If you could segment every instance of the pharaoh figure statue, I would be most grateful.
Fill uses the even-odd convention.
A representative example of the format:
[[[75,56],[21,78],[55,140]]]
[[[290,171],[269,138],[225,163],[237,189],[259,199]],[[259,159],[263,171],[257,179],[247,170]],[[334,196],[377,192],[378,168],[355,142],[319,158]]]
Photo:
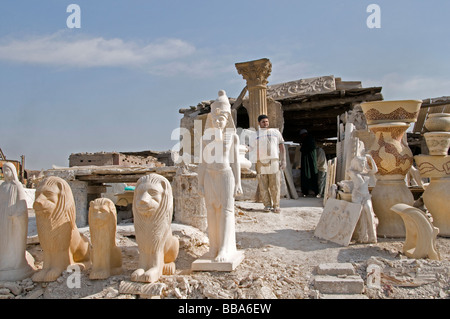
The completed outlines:
[[[28,227],[28,212],[25,192],[23,186],[18,179],[16,168],[12,163],[7,162],[3,166],[3,173],[5,181],[0,185],[0,281],[12,281],[21,280],[30,276],[34,271],[34,264],[31,263],[33,259],[30,254],[27,259],[26,247]]]
[[[239,156],[239,140],[231,113],[231,106],[225,91],[221,90],[218,97],[211,105],[211,111],[206,120],[202,150],[203,156],[198,171],[199,194],[205,198],[205,204],[207,213],[208,233],[210,248],[206,257],[216,262],[227,262],[235,258],[236,253],[234,197],[242,193]]]
[[[353,237],[357,242],[364,243],[377,243],[377,237],[376,228],[378,224],[378,221],[373,211],[371,197],[368,186],[372,176],[377,172],[377,166],[371,155],[366,154],[362,156],[356,156],[353,158],[347,171],[353,183],[352,194],[352,203],[362,204],[362,211],[354,232]]]

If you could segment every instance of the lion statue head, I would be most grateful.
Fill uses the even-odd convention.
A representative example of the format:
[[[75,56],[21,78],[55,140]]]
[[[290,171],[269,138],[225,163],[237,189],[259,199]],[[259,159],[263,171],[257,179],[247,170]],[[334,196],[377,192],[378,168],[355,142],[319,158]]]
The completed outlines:
[[[172,188],[170,183],[165,177],[154,173],[141,177],[138,181],[135,188],[132,207],[134,218],[141,216],[149,217],[153,215],[156,219],[158,216],[167,218],[170,223],[173,215],[173,201]],[[159,216],[164,215],[166,216]]]
[[[117,225],[117,213],[116,208],[114,204],[110,199],[106,198],[98,198],[90,202],[89,211],[89,225],[103,226],[104,225]]]
[[[50,219],[51,228],[53,229],[67,222],[68,222],[74,227],[76,227],[76,214],[75,203],[71,189],[67,182],[59,177],[51,176],[46,178],[39,184],[37,190],[36,188],[35,201],[33,207],[36,213],[37,217],[45,217]]]

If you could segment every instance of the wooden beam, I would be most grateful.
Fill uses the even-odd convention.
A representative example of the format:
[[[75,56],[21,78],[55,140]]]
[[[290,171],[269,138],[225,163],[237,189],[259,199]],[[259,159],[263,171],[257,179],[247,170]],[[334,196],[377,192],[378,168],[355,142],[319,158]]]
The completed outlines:
[[[149,174],[142,173],[140,174],[120,174],[98,175],[81,175],[76,177],[77,180],[90,182],[101,183],[133,183],[137,182],[139,178]],[[176,173],[171,173],[169,174],[160,174],[167,178],[170,182],[172,180]]]
[[[247,86],[245,86],[236,100],[233,104],[231,108],[234,110],[235,110],[240,107],[244,98],[246,94],[248,89]]]
[[[125,175],[117,174],[113,174],[109,175],[87,175],[77,176],[76,179],[80,181],[94,182],[101,183],[125,183],[129,182],[130,183],[137,182],[137,180],[141,177],[142,177],[148,174],[129,174]]]
[[[290,126],[291,128],[294,127],[301,127],[319,125],[327,124],[327,126],[330,125],[336,126],[336,122],[335,117],[325,117],[323,118],[306,118],[290,119],[289,121],[285,120],[285,127]]]
[[[377,101],[383,99],[381,93],[377,93],[373,94],[368,93],[363,95],[357,96],[337,97],[323,100],[313,101],[306,101],[302,103],[297,102],[290,104],[283,104],[282,109],[286,112],[291,111],[308,110],[315,109],[318,111],[319,108],[336,106],[355,103],[360,103],[370,101]]]

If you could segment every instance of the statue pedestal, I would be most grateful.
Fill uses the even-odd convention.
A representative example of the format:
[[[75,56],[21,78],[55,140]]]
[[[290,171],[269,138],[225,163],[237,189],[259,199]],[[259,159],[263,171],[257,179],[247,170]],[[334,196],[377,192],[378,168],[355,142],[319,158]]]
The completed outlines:
[[[215,261],[214,258],[211,258],[208,253],[196,260],[192,263],[191,268],[192,271],[219,271],[230,272],[234,270],[243,260],[245,256],[244,251],[238,250],[234,255],[230,257],[228,261],[220,262]]]
[[[377,229],[377,237],[392,237],[390,238],[406,237],[406,232],[404,223],[401,217],[390,209],[394,205],[400,203],[406,204],[412,206],[414,203],[414,198],[411,192],[408,188],[402,176],[400,176],[396,179],[387,179],[389,178],[381,179],[379,175],[376,185],[372,191],[372,203],[374,212],[379,222]]]
[[[25,258],[27,263],[22,266],[21,268],[17,269],[4,270],[0,270],[0,281],[15,281],[22,280],[24,279],[32,276],[36,270],[35,266],[34,265],[35,260],[33,256],[27,251],[25,253]]]

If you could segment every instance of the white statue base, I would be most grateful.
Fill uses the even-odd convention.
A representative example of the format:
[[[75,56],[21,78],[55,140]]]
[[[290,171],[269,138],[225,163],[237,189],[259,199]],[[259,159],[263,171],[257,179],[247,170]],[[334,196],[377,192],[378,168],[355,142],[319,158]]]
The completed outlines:
[[[211,258],[208,253],[196,260],[191,264],[191,271],[219,271],[230,272],[234,270],[243,260],[245,256],[244,255],[244,251],[238,250],[235,254],[231,256],[227,261],[215,261],[215,258]]]
[[[32,276],[36,270],[36,268],[34,265],[35,260],[33,256],[27,251],[25,253],[25,257],[27,264],[23,265],[24,266],[18,269],[2,270],[0,272],[0,281],[17,281],[25,279]]]

